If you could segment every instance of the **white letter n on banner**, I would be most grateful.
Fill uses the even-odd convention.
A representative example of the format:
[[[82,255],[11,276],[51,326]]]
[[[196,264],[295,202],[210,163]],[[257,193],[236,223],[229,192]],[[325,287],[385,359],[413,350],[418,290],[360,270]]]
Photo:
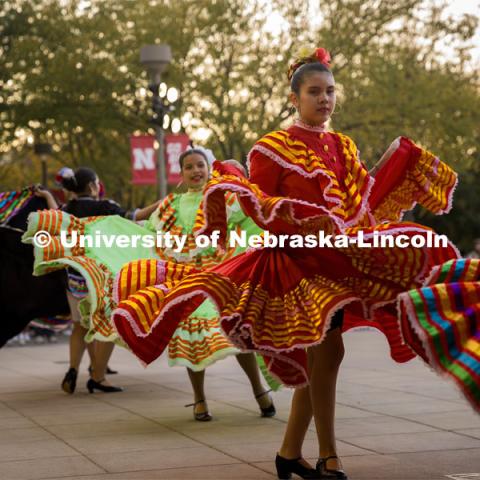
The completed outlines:
[[[134,170],[144,170],[142,169],[151,170],[155,170],[155,166],[154,155],[155,152],[153,148],[144,148],[146,149],[138,148],[134,148],[132,151],[134,158],[134,164],[133,166]]]

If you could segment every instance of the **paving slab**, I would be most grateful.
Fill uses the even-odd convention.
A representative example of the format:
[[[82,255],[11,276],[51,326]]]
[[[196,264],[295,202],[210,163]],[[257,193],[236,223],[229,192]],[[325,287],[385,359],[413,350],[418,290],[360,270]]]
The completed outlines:
[[[37,458],[21,461],[12,461],[0,462],[0,478],[3,480],[32,480],[49,479],[57,477],[64,478],[69,476],[98,474],[106,471],[86,458],[81,456],[67,457],[47,457],[42,458]]]
[[[366,448],[376,452],[388,454],[393,453],[403,453],[407,452],[411,453],[419,451],[439,451],[469,449],[480,448],[480,440],[452,432],[436,431],[411,434],[398,434],[380,435],[358,436],[351,440],[352,443],[362,448]]]
[[[169,469],[189,467],[233,464],[237,463],[241,464],[241,461],[231,456],[225,454],[215,449],[203,446],[198,446],[192,448],[174,449],[166,449],[160,450],[156,449],[128,452],[105,454],[89,454],[88,457],[95,463],[109,472],[122,472],[158,469]]]
[[[217,479],[225,479],[242,480],[250,478],[260,480],[273,480],[276,476],[257,467],[244,464],[235,464],[233,465],[227,465],[199,466],[191,468],[181,468],[157,470],[146,470],[124,473],[109,473],[98,475],[76,476],[68,477],[68,480],[181,480],[185,479],[194,480]],[[58,480],[63,479],[66,477],[55,477],[50,480]]]

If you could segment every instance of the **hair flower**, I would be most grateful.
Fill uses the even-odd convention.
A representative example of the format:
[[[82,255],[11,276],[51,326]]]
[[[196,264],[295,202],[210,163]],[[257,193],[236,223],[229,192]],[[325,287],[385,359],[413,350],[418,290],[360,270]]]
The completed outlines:
[[[315,51],[315,56],[318,61],[323,64],[330,68],[330,64],[331,58],[330,54],[326,49],[322,48],[317,48]]]
[[[75,173],[74,173],[73,169],[72,169],[68,167],[62,167],[57,173],[55,177],[55,179],[56,183],[60,185],[62,184],[62,180],[66,179],[70,179],[75,177]]]

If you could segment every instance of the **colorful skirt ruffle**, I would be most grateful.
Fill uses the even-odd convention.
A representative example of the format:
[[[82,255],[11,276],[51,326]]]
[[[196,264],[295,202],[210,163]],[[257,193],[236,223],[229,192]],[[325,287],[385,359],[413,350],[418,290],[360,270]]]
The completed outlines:
[[[122,288],[133,288],[137,286],[131,276],[125,279],[125,287],[120,280],[114,283],[113,279],[121,266],[136,259],[157,257],[151,250],[137,246],[130,248],[114,249],[90,247],[83,248],[77,247],[67,248],[61,245],[60,231],[66,231],[70,240],[73,230],[85,235],[152,235],[151,231],[147,230],[128,220],[115,216],[80,219],[60,211],[48,210],[31,214],[27,231],[23,240],[30,241],[39,230],[47,232],[51,237],[51,244],[46,248],[35,247],[35,274],[40,274],[63,268],[68,267],[68,289],[77,298],[82,299],[79,306],[82,317],[82,323],[88,331],[87,339],[115,341],[123,345],[109,319],[112,311],[121,295]],[[184,366],[196,371],[202,370],[216,361],[239,352],[221,331],[215,308],[210,302],[204,302],[188,317],[182,320],[173,334],[168,347],[168,359],[171,366]],[[165,283],[166,277],[159,278],[154,270],[151,275],[146,277],[151,282]]]
[[[171,339],[168,346],[168,360],[169,366],[183,366],[195,371],[201,371],[217,361],[225,358],[228,356],[240,353],[231,343],[221,330],[215,309],[210,305],[210,307],[213,312],[213,316],[208,318],[195,312],[185,319],[180,322]],[[209,303],[207,300],[199,309],[204,305]]]
[[[452,260],[440,266],[435,267],[423,287],[401,294],[399,298],[400,317],[403,335],[410,346],[435,372],[454,381],[476,411],[480,412],[480,260],[471,259]]]
[[[140,289],[118,305],[113,315],[113,320],[119,333],[134,353],[146,363],[153,361],[166,347],[180,320],[189,315],[204,299],[210,299],[219,311],[221,328],[236,347],[244,351],[256,351],[262,355],[271,374],[287,386],[300,386],[308,383],[306,348],[323,342],[334,313],[342,307],[345,311],[344,329],[367,325],[377,328],[386,335],[394,361],[403,362],[411,359],[416,355],[403,339],[397,319],[396,305],[398,294],[420,287],[434,266],[459,257],[456,247],[448,242],[442,246],[416,248],[410,245],[405,248],[395,246],[363,248],[353,242],[344,248],[263,248],[249,251],[203,272],[193,270],[180,272],[172,263],[152,261],[148,267],[162,270],[164,278],[175,278],[167,288],[154,287],[154,283],[146,283],[148,296]],[[318,235],[319,230],[356,237],[361,227],[348,227],[342,219],[331,214],[323,206],[285,197],[270,197],[226,166],[217,164],[217,170],[204,191],[205,226],[199,232],[208,234],[219,229],[221,238],[226,239],[225,212],[225,192],[236,192],[245,211],[259,226],[276,234]],[[413,144],[401,141],[407,160],[401,155],[392,158],[404,171],[396,171],[397,185],[389,177],[389,188],[396,194],[388,199],[388,191],[381,193],[374,187],[371,193],[382,216],[400,217],[403,211],[417,202],[428,207],[436,214],[449,210],[456,179],[454,172],[430,154],[412,156]],[[434,233],[428,228],[417,224],[393,222],[376,225],[374,215],[365,202],[365,210],[361,228],[367,241],[377,235],[405,236],[410,241],[414,236],[427,240]]]
[[[80,219],[59,210],[44,210],[30,214],[27,230],[22,238],[22,242],[34,244],[34,276],[69,267],[74,270],[85,280],[88,293],[79,304],[83,324],[88,330],[86,340],[120,341],[109,319],[115,306],[112,299],[112,289],[115,275],[125,263],[142,258],[159,258],[152,249],[138,245],[126,248],[109,248],[105,246],[97,247],[85,241],[85,246],[80,246],[80,235],[93,239],[114,235],[151,235],[150,231],[130,221],[118,216],[94,217]],[[35,235],[39,232],[45,232],[51,241],[45,247],[35,243]],[[62,243],[61,233],[62,231],[68,244]],[[75,236],[78,242],[74,242]]]

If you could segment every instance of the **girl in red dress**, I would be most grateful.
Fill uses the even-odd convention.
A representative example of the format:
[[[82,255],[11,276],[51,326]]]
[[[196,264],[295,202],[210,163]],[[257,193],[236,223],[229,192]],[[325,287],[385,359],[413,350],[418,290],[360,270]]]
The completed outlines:
[[[245,212],[262,228],[276,235],[290,235],[294,241],[283,247],[267,247],[254,249],[203,272],[179,271],[167,262],[155,262],[169,280],[169,290],[149,286],[148,281],[137,281],[137,291],[118,305],[113,317],[117,330],[135,354],[148,364],[161,354],[179,321],[206,298],[210,298],[220,311],[222,328],[236,346],[243,350],[260,352],[264,357],[269,371],[286,385],[296,387],[284,440],[276,459],[279,478],[290,478],[292,472],[304,478],[346,478],[337,455],[334,430],[336,380],[344,352],[341,332],[355,326],[370,325],[383,332],[389,343],[392,357],[399,362],[407,361],[416,355],[404,342],[397,322],[395,304],[400,293],[420,286],[433,266],[459,256],[456,248],[448,242],[434,247],[390,244],[365,249],[357,243],[360,229],[365,240],[387,235],[396,241],[402,239],[420,244],[434,234],[430,229],[414,223],[400,222],[403,213],[418,203],[438,214],[449,211],[456,180],[455,173],[432,154],[403,137],[396,140],[377,165],[375,180],[359,159],[356,146],[347,135],[327,131],[325,125],[335,108],[335,80],[330,70],[328,52],[320,48],[311,55],[300,59],[290,67],[291,100],[300,118],[291,128],[267,134],[256,143],[249,155],[249,179],[230,162],[216,162],[213,177],[204,190],[204,216],[199,233],[207,234],[219,230],[221,239],[226,239],[225,192],[236,192]],[[314,469],[302,457],[302,443],[313,415],[319,442],[319,461]],[[320,233],[346,236],[350,240],[347,245],[306,245],[305,240]]]

